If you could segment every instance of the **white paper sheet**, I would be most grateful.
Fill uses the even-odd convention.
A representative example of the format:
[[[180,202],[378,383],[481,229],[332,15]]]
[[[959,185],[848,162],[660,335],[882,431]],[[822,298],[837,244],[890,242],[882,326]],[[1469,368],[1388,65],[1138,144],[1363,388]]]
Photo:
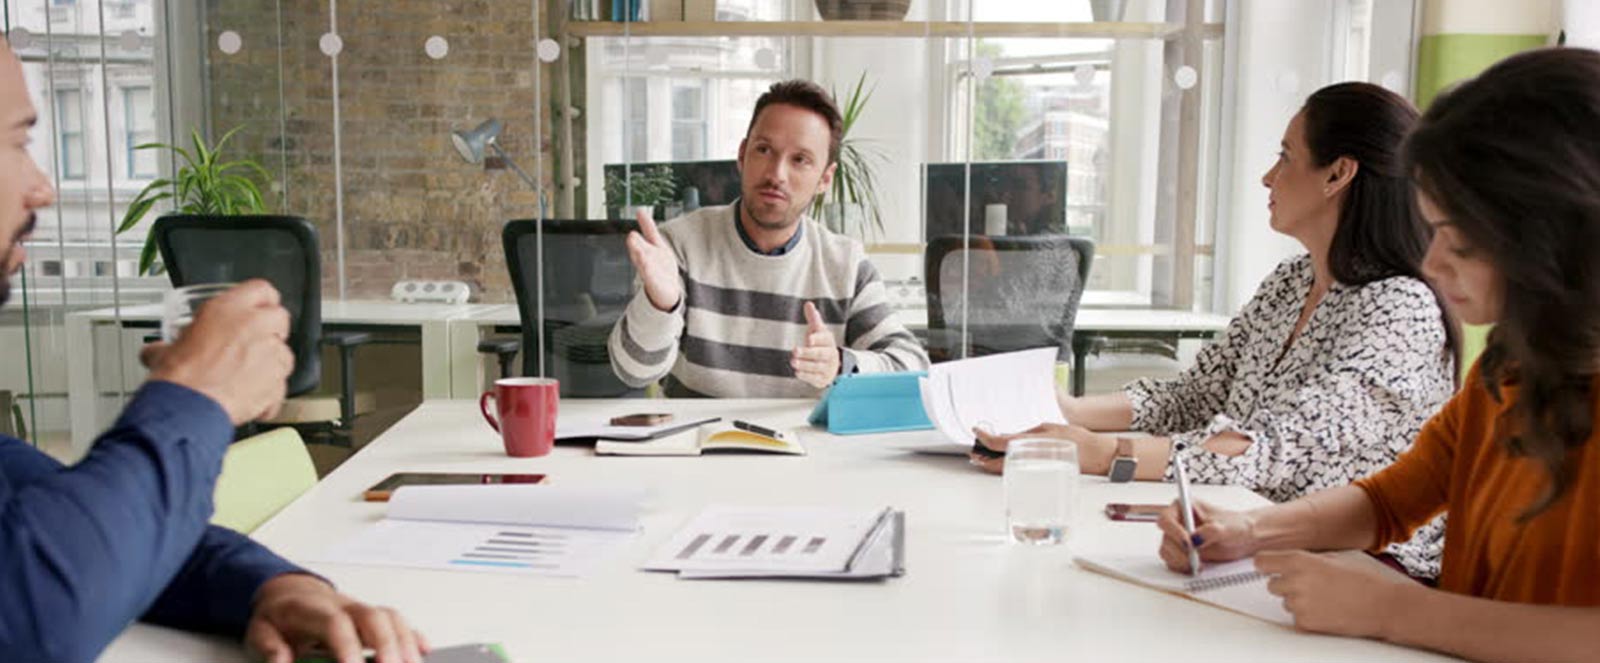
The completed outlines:
[[[1199,576],[1193,577],[1173,572],[1153,553],[1138,555],[1094,555],[1076,558],[1077,563],[1085,568],[1157,589],[1186,596],[1244,614],[1288,626],[1293,626],[1293,617],[1283,607],[1281,599],[1266,591],[1267,578],[1254,572],[1254,562],[1248,559],[1204,566]]]
[[[886,516],[884,509],[790,508],[715,506],[705,509],[657,549],[644,568],[652,570],[695,571],[741,571],[817,573],[846,571],[852,558],[862,549],[867,536]]]
[[[634,530],[638,527],[639,505],[644,496],[641,490],[601,489],[535,485],[466,485],[406,486],[397,490],[389,502],[387,519],[402,520],[624,530]]]
[[[978,426],[998,434],[1021,432],[1043,423],[1066,424],[1056,400],[1054,377],[1055,348],[1041,348],[932,365],[928,377],[919,379],[925,409],[930,419],[951,445],[965,449],[971,447],[974,437],[971,431]]]
[[[326,552],[318,561],[364,565],[393,566],[454,571],[563,576],[584,576],[612,556],[635,535],[632,531],[451,523],[386,519],[367,528]]]
[[[459,486],[405,486],[396,491],[388,505],[388,517],[327,550],[319,560],[336,563],[406,567],[456,571],[575,576],[589,572],[633,537],[637,529],[643,491],[593,489],[535,485],[463,485]]]

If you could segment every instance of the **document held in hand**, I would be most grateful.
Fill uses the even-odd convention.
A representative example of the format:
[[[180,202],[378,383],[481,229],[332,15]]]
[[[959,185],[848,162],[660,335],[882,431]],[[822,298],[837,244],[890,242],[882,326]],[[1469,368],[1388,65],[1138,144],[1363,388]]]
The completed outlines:
[[[1054,366],[1058,349],[1049,347],[935,364],[919,382],[925,411],[934,425],[953,446],[965,451],[974,444],[973,429],[979,427],[997,434],[1017,433],[1044,423],[1067,424],[1057,402],[1054,378]]]
[[[904,574],[904,513],[891,508],[863,509],[800,507],[751,507],[713,506],[705,509],[657,549],[644,568],[648,570],[677,571],[682,579],[789,577],[847,579],[882,578]]]
[[[386,518],[326,551],[320,559],[327,562],[481,572],[574,576],[586,574],[636,534],[642,495],[639,491],[602,490],[552,486],[503,484],[456,486],[405,486],[396,491],[389,502]]]

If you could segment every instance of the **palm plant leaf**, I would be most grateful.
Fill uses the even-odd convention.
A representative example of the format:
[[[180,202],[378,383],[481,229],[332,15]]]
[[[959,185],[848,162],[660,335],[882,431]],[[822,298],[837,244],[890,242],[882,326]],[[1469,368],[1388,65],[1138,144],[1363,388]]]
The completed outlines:
[[[116,231],[122,233],[136,227],[158,202],[171,200],[174,212],[192,214],[231,215],[266,212],[267,208],[256,178],[270,182],[271,175],[255,161],[246,159],[223,161],[221,157],[226,144],[243,126],[228,131],[213,144],[208,146],[197,128],[190,131],[191,148],[176,144],[148,143],[135,146],[135,150],[158,149],[170,151],[181,160],[173,177],[153,180],[130,203]],[[140,255],[140,274],[149,274],[158,255],[152,237],[148,237]]]
[[[830,209],[836,212],[840,230],[846,230],[850,220],[848,212],[852,208],[859,210],[865,223],[858,234],[882,233],[883,225],[876,168],[887,162],[887,158],[867,140],[851,136],[851,132],[873,95],[876,86],[868,88],[864,72],[850,89],[841,110],[842,136],[833,184],[828,192],[813,203],[812,212],[813,217],[821,216]],[[840,98],[835,90],[835,99]]]

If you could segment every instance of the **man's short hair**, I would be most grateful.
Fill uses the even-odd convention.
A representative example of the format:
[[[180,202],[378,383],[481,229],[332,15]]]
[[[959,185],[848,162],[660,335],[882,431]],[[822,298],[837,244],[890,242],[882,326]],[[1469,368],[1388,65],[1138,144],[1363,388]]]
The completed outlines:
[[[758,98],[745,136],[748,137],[763,109],[772,104],[784,104],[808,110],[820,115],[827,123],[830,133],[828,165],[838,161],[843,131],[843,119],[833,97],[814,82],[801,79],[794,79],[775,83]]]

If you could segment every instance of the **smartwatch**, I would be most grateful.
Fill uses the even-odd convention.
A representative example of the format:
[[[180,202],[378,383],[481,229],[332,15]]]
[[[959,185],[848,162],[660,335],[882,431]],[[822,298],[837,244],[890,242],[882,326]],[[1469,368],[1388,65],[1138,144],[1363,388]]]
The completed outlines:
[[[1112,483],[1130,482],[1134,477],[1137,466],[1137,461],[1133,449],[1133,439],[1120,436],[1117,440],[1115,455],[1111,463],[1107,477]]]

